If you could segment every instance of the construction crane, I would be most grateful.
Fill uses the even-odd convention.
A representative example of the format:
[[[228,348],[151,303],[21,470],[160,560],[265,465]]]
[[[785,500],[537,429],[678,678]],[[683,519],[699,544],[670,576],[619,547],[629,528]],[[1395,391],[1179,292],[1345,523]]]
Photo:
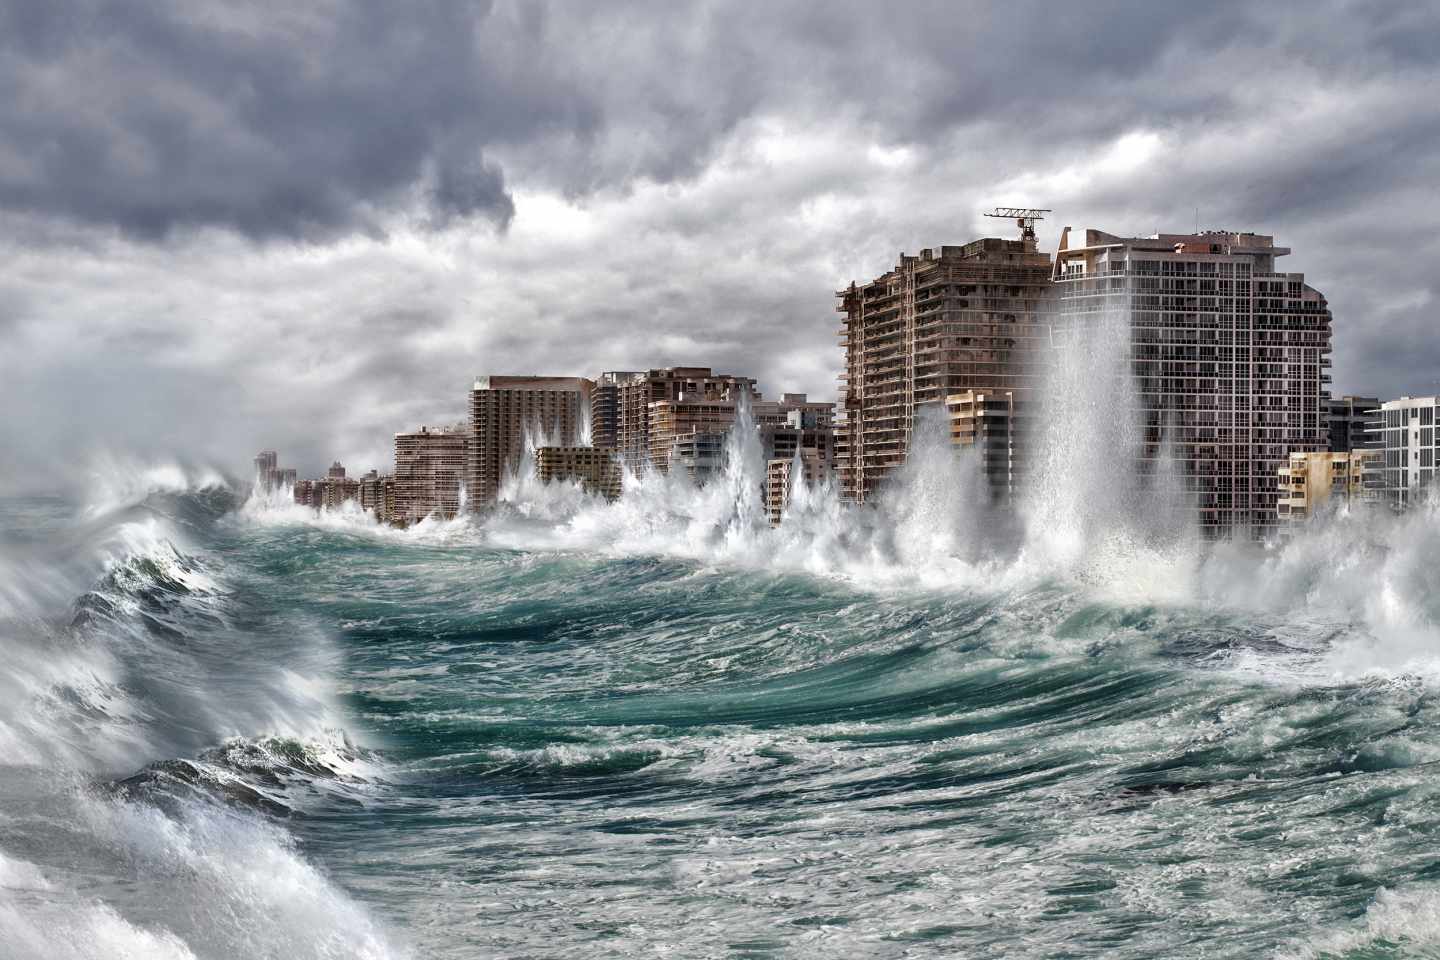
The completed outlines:
[[[1022,232],[1022,240],[1036,241],[1035,225],[1036,221],[1044,219],[1043,214],[1053,212],[1048,209],[1008,207],[996,207],[992,212],[983,214],[988,217],[1003,219],[1013,219]]]

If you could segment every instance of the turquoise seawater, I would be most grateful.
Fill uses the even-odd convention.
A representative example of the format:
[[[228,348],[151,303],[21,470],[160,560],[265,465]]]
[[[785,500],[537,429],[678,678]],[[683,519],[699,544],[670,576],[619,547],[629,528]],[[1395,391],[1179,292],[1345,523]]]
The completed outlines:
[[[86,513],[55,501],[4,501],[0,519],[0,957],[1373,957],[1440,956],[1440,702],[1436,695],[1437,521],[1346,522],[1284,548],[1149,549],[1139,542],[1087,543],[1081,564],[1037,561],[1038,548],[953,559],[979,536],[964,524],[947,560],[918,556],[886,538],[916,515],[851,515],[830,504],[778,531],[714,521],[704,504],[586,506],[560,513],[539,507],[397,533],[348,517],[317,518],[213,488],[155,493]]]

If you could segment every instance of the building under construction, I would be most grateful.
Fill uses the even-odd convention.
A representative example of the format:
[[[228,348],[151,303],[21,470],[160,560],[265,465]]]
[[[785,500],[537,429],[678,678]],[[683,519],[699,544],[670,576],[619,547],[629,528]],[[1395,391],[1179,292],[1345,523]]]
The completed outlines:
[[[893,468],[905,462],[919,405],[944,403],[946,397],[970,391],[1022,395],[1038,386],[1040,350],[1050,337],[1047,315],[1052,303],[1050,256],[1038,251],[1032,223],[1042,211],[1011,211],[1022,215],[1023,236],[1017,240],[986,238],[964,245],[921,250],[917,256],[901,255],[894,269],[863,285],[854,283],[837,294],[843,325],[839,331],[846,358],[840,386],[845,419],[838,464],[843,498],[861,503],[872,497]]]

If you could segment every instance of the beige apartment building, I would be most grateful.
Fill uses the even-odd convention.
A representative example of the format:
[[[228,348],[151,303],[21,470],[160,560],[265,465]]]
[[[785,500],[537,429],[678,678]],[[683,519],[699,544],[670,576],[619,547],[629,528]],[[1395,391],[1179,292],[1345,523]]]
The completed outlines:
[[[1038,385],[1040,353],[1051,335],[1046,316],[1052,304],[1051,257],[1038,251],[1032,234],[1018,240],[986,238],[965,245],[924,249],[916,256],[901,255],[894,269],[863,285],[854,283],[838,293],[838,312],[844,315],[839,335],[847,358],[840,381],[845,423],[838,464],[843,497],[860,503],[868,500],[908,453],[918,405],[942,405],[946,397],[967,391],[1024,393]]]
[[[796,474],[796,458],[793,453],[788,457],[778,457],[768,460],[765,493],[765,507],[771,525],[779,525],[789,507],[795,483],[800,482],[815,484],[830,476],[834,466],[821,449],[807,448],[801,450],[799,460],[801,472]]]
[[[1071,246],[1068,228],[1064,229],[1054,263],[1057,338],[1085,335],[1118,313],[1128,318],[1131,362],[1138,387],[1135,415],[1144,427],[1142,460],[1153,464],[1166,443],[1180,462],[1204,532],[1213,537],[1243,530],[1258,536],[1274,525],[1280,496],[1279,473],[1294,451],[1324,451],[1328,445],[1327,391],[1332,318],[1323,295],[1306,284],[1303,274],[1276,272],[1275,259],[1290,253],[1269,236],[1221,231],[1125,238],[1093,229],[1085,231],[1083,244]]]
[[[406,525],[417,523],[432,515],[444,520],[458,516],[461,509],[462,491],[468,460],[469,435],[464,423],[439,428],[421,427],[414,431],[394,434],[394,504],[391,517],[397,524]]]
[[[1280,495],[1277,504],[1277,519],[1282,524],[1303,522],[1313,517],[1329,503],[1369,501],[1366,489],[1366,472],[1383,463],[1384,453],[1380,450],[1354,450],[1336,452],[1320,451],[1292,452],[1286,464],[1277,470]]]
[[[579,482],[586,492],[613,500],[620,498],[622,486],[621,470],[612,450],[594,447],[562,446],[546,446],[535,449],[535,460],[538,478],[544,483],[561,482]]]
[[[634,470],[653,465],[666,469],[669,450],[675,439],[693,428],[733,421],[733,405],[741,393],[748,393],[752,400],[761,399],[752,378],[715,373],[709,367],[668,367],[633,373],[603,374],[601,378],[616,377],[614,445],[623,464]],[[656,434],[662,434],[658,446],[665,458],[654,460]],[[727,402],[732,406],[728,421],[720,410]],[[681,409],[686,405],[711,409]],[[656,404],[671,405],[657,411]],[[665,422],[657,425],[657,417]]]
[[[496,502],[503,478],[524,453],[526,436],[545,437],[553,445],[578,446],[584,421],[589,416],[592,381],[576,377],[506,376],[478,377],[471,390],[468,459],[466,474],[467,503],[470,509],[479,509]]]
[[[975,448],[981,457],[983,471],[990,489],[993,503],[1011,504],[1019,492],[1023,475],[1025,446],[1033,432],[1026,400],[1017,400],[1014,390],[995,393],[968,391],[945,398],[952,445],[963,448]]]

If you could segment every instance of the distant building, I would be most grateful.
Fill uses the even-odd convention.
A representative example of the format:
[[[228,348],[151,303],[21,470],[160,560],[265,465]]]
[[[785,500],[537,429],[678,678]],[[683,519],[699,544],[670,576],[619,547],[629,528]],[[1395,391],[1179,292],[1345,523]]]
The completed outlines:
[[[579,443],[583,420],[589,413],[592,382],[588,379],[569,377],[488,376],[476,379],[470,394],[470,419],[466,489],[470,509],[478,509],[494,503],[498,497],[502,479],[524,453],[526,436],[543,437],[547,444],[573,446]]]
[[[274,451],[263,451],[254,459],[255,469],[255,483],[257,489],[267,493],[279,490],[292,490],[296,482],[296,471],[292,468],[283,468],[278,466],[278,454]]]
[[[1368,448],[1375,441],[1370,429],[1378,426],[1378,412],[1381,404],[1378,398],[1347,396],[1327,400],[1326,405],[1328,422],[1329,448],[1333,453]]]
[[[1380,455],[1374,462],[1368,481],[1376,496],[1395,510],[1402,510],[1428,497],[1435,478],[1436,462],[1436,409],[1440,400],[1433,396],[1421,398],[1404,397],[1381,404],[1377,419],[1369,434],[1373,438]]]
[[[602,373],[596,380],[590,396],[591,444],[598,449],[617,450],[620,444],[622,412],[621,395],[624,385],[642,374],[631,371],[612,371]]]
[[[724,468],[727,437],[725,432],[688,433],[674,440],[670,449],[669,470],[684,470],[694,482],[704,485]]]
[[[1011,504],[1019,492],[1023,471],[1025,446],[1029,439],[1030,429],[1029,414],[1024,400],[1017,400],[1013,391],[994,393],[968,391],[946,397],[946,407],[949,420],[951,441],[956,447],[976,449],[981,459],[983,471],[990,489],[993,503]]]
[[[535,452],[537,475],[542,482],[578,482],[587,492],[613,500],[621,496],[621,470],[612,450],[594,447],[547,446],[537,448]]]
[[[889,474],[906,460],[919,405],[941,405],[948,396],[967,391],[1023,391],[1040,385],[1039,348],[1048,343],[1047,313],[1052,303],[1050,256],[1037,250],[1033,233],[1020,240],[984,238],[965,245],[923,249],[917,257],[901,254],[895,268],[862,285],[854,283],[837,294],[844,319],[839,333],[846,358],[840,386],[847,423],[839,467],[843,497],[861,503],[871,498]]]
[[[394,437],[394,508],[392,519],[402,525],[417,523],[432,515],[442,519],[451,519],[460,513],[462,488],[466,471],[469,433],[463,424],[440,428],[421,427],[415,431],[398,433]]]
[[[624,465],[634,470],[649,466],[667,469],[671,442],[685,433],[708,429],[734,421],[733,404],[743,392],[753,400],[761,399],[752,378],[715,373],[709,367],[666,367],[625,375],[617,384],[617,421],[615,447]],[[727,421],[723,408],[727,402],[731,405]],[[657,448],[662,459],[655,459]]]
[[[337,462],[330,469],[326,478],[321,479],[297,481],[293,488],[293,498],[296,503],[312,507],[317,510],[339,509],[345,502],[360,500],[360,481],[345,477],[343,467]]]
[[[1369,499],[1365,481],[1367,469],[1375,466],[1382,456],[1381,450],[1354,450],[1337,452],[1317,451],[1291,453],[1286,465],[1278,469],[1280,496],[1277,505],[1277,519],[1283,524],[1303,522],[1313,517],[1328,503],[1353,503]]]
[[[1325,451],[1329,444],[1326,392],[1331,344],[1331,315],[1323,295],[1305,283],[1304,274],[1276,272],[1275,259],[1291,252],[1266,235],[1220,231],[1127,238],[1087,229],[1083,245],[1070,246],[1066,227],[1053,265],[1058,304],[1054,325],[1067,336],[1081,335],[1120,311],[1130,319],[1130,357],[1144,429],[1144,459],[1153,462],[1165,445],[1179,461],[1198,504],[1200,529],[1211,537],[1235,531],[1262,533],[1276,522],[1280,471],[1293,451]]]
[[[799,458],[801,473],[797,475],[795,469],[797,458],[792,454],[789,458],[779,457],[768,460],[765,493],[765,506],[771,525],[778,525],[789,508],[796,481],[814,485],[828,478],[833,474],[833,463],[825,458],[819,450],[803,449]]]
[[[381,523],[391,523],[395,516],[395,484],[393,476],[380,474],[372,469],[359,479],[359,502],[362,509],[371,514]]]

